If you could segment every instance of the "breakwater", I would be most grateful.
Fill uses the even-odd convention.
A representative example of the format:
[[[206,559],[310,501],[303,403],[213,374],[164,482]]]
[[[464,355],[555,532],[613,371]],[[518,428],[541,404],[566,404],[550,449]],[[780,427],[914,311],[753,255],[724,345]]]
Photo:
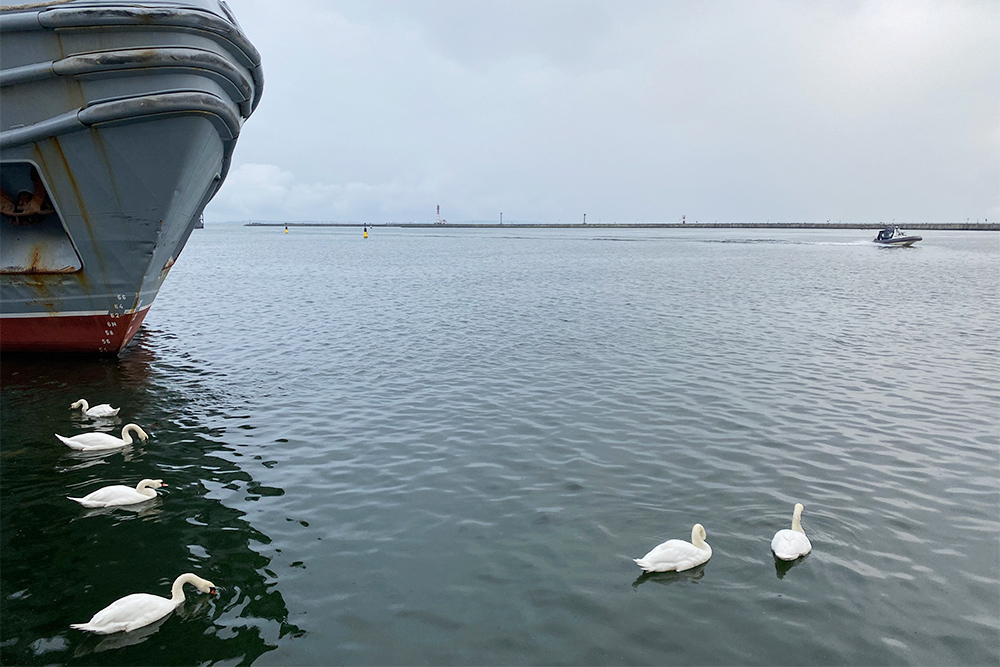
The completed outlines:
[[[622,229],[630,228],[707,229],[748,228],[761,229],[864,229],[869,230],[886,228],[894,223],[770,223],[737,222],[725,223],[522,223],[448,223],[444,224],[430,223],[392,223],[330,222],[249,222],[243,226],[284,227],[365,227],[424,228],[469,228],[478,229],[539,228]],[[897,225],[908,230],[973,231],[1000,231],[1000,223],[946,223],[914,222]]]

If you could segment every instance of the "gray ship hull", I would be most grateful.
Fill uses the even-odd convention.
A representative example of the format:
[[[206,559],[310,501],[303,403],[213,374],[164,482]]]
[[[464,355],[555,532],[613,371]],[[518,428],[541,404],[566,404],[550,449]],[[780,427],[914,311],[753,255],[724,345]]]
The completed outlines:
[[[224,181],[241,127],[258,103],[263,83],[259,55],[243,34],[225,5],[213,0],[186,0],[132,5],[120,1],[12,6],[0,13],[0,181],[3,197],[0,224],[0,350],[119,353],[131,340],[205,208]]]

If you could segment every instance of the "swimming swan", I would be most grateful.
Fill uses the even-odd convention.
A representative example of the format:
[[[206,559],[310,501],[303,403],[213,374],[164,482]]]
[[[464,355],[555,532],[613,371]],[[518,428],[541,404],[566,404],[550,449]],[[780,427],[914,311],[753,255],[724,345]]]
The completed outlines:
[[[135,431],[140,440],[145,440],[149,437],[137,424],[129,423],[122,430],[122,438],[118,438],[109,434],[100,432],[85,433],[68,438],[55,433],[57,438],[70,448],[82,451],[95,451],[115,449],[120,448],[133,443],[128,431]]]
[[[82,498],[66,497],[69,499],[75,501],[88,508],[101,508],[113,506],[130,505],[153,499],[157,496],[156,489],[167,485],[162,480],[144,479],[135,488],[122,485],[112,485],[96,490]]]
[[[148,625],[168,615],[182,604],[185,599],[183,588],[186,583],[193,584],[201,593],[217,594],[214,584],[192,573],[185,573],[176,578],[172,585],[170,598],[144,593],[131,594],[117,600],[95,614],[87,623],[71,624],[71,628],[88,631],[98,634],[110,634],[121,631],[128,632]]]
[[[81,408],[86,416],[93,417],[111,417],[116,416],[119,412],[121,408],[113,408],[108,404],[101,404],[90,407],[85,399],[80,399],[72,404],[69,409]]]
[[[690,569],[708,561],[712,554],[712,548],[704,541],[707,536],[705,529],[701,524],[695,524],[692,529],[692,535],[691,542],[674,539],[669,540],[655,547],[641,559],[633,559],[637,565],[647,572],[655,572],[682,571]]]
[[[782,529],[776,532],[771,543],[771,548],[777,558],[786,561],[794,560],[809,553],[811,549],[811,543],[801,527],[801,515],[804,508],[801,503],[795,503],[791,529]]]

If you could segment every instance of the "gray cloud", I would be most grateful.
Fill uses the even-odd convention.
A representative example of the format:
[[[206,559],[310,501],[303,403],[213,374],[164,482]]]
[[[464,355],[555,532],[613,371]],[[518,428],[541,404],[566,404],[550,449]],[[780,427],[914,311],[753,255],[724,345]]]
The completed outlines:
[[[1000,11],[994,3],[846,2],[815,3],[659,2],[271,2],[235,0],[229,3],[264,59],[266,89],[261,105],[244,128],[227,184],[205,214],[211,220],[238,219],[387,221],[432,220],[436,203],[450,220],[535,220],[649,221],[696,220],[931,220],[1000,219]]]

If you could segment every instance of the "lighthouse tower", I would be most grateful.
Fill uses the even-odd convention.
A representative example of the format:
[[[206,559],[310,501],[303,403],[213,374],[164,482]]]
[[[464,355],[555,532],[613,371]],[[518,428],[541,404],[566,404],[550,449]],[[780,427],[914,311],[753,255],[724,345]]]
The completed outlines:
[[[436,208],[437,212],[437,217],[436,224],[440,225],[441,223],[440,210],[440,205],[438,204]]]

